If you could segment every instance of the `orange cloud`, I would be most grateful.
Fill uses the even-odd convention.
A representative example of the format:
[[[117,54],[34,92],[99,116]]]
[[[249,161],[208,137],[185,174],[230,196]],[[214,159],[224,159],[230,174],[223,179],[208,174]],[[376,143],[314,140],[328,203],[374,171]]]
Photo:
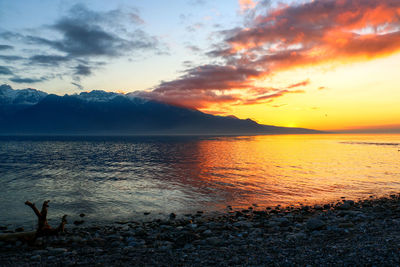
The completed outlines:
[[[261,88],[255,85],[257,80],[262,80],[274,73],[284,70],[311,65],[316,65],[328,62],[336,62],[340,64],[357,61],[364,61],[400,52],[400,0],[315,0],[314,1],[293,5],[280,5],[275,9],[267,11],[263,14],[257,14],[246,28],[237,28],[221,32],[224,38],[223,42],[217,45],[219,48],[207,53],[211,57],[216,58],[225,63],[204,65],[194,68],[187,69],[184,75],[175,80],[161,83],[152,92],[137,92],[140,96],[191,108],[206,109],[216,104],[244,105],[266,103],[288,94],[305,92],[301,90],[290,90],[290,89],[308,85],[311,81],[307,80],[282,88]],[[240,0],[239,3],[243,9],[258,8],[257,2],[250,0]]]
[[[239,58],[238,60],[247,60],[247,64],[254,67],[277,71],[294,67],[324,63],[329,60],[358,61],[389,55],[400,51],[400,1],[394,0],[384,0],[380,1],[370,0],[318,0],[298,5],[281,7],[263,16],[258,16],[255,20],[252,28],[247,28],[237,31],[226,38],[226,42],[229,48],[219,51],[213,51],[214,55],[220,55],[226,57]]]
[[[241,105],[250,105],[266,103],[270,103],[276,98],[282,97],[283,95],[290,94],[296,94],[305,93],[305,91],[303,90],[281,90],[277,92],[276,93],[259,96],[255,98],[251,99],[246,99],[241,101],[240,104]]]
[[[306,86],[310,84],[310,82],[308,78],[307,80],[305,80],[301,82],[289,85],[287,88],[291,89],[292,88],[304,86]]]

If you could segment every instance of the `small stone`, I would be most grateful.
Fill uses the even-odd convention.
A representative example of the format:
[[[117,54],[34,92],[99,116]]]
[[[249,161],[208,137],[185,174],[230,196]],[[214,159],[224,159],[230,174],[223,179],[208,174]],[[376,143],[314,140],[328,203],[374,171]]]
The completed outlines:
[[[146,216],[150,214],[150,212],[144,212],[144,216],[145,214]]]
[[[330,209],[331,205],[330,207],[330,204],[326,204],[322,207],[325,209]]]
[[[120,247],[121,245],[120,241],[114,241],[111,243],[111,247]]]
[[[176,218],[176,214],[174,213],[170,213],[169,217],[171,221],[172,220]]]
[[[285,227],[290,225],[290,221],[286,218],[285,217],[282,217],[274,219],[278,222],[279,226],[284,227]]]
[[[41,256],[39,255],[34,255],[30,257],[30,260],[35,261],[40,261],[41,260]]]
[[[208,229],[204,231],[203,234],[203,235],[210,236],[212,235],[212,231],[209,229]]]
[[[78,216],[83,217],[85,217],[85,215],[86,214],[82,213]]]
[[[130,243],[129,241],[127,245],[130,247],[134,247],[138,246],[138,243],[135,241],[130,241]]]
[[[197,234],[191,233],[185,232],[187,233],[182,233],[175,241],[175,245],[179,247],[183,247],[185,244],[193,242],[195,240],[199,239],[199,236]]]
[[[319,230],[325,227],[325,223],[321,220],[317,218],[311,218],[307,221],[306,225],[307,229],[312,231]]]
[[[236,211],[235,216],[235,217],[239,218],[237,217],[243,216],[243,213],[239,211]]]
[[[300,240],[308,238],[306,237],[308,236],[304,233],[300,232],[298,233],[297,233],[293,235],[295,239]]]
[[[48,252],[48,250],[34,250],[33,252],[36,254],[44,254]]]
[[[189,227],[193,229],[196,229],[197,228],[197,224],[189,224]]]
[[[82,220],[77,220],[73,222],[75,225],[80,225],[84,223],[86,221]]]
[[[135,238],[131,236],[128,237],[124,240],[127,242],[136,241],[136,238]]]
[[[206,242],[211,245],[216,246],[221,244],[223,242],[219,239],[221,238],[215,237],[210,237],[206,239]]]
[[[53,254],[57,254],[67,252],[67,249],[63,248],[48,248],[49,253]]]
[[[23,227],[19,227],[15,229],[15,232],[23,232],[24,230],[24,228]]]
[[[347,201],[342,204],[338,206],[337,205],[337,209],[342,210],[347,210],[351,209],[352,205],[348,202]]]
[[[192,248],[194,246],[191,244],[185,244],[183,248],[184,250],[188,250]]]
[[[71,238],[72,242],[74,242],[78,243],[82,242],[82,237],[81,237],[77,235],[76,236],[72,236]]]
[[[233,223],[233,226],[236,227],[240,227],[249,228],[253,227],[253,224],[251,222],[243,221],[240,221]]]
[[[323,209],[322,206],[319,205],[315,205],[314,208],[316,210],[322,210]]]
[[[341,223],[337,226],[340,228],[350,228],[354,227],[354,224],[350,222],[343,222],[345,223]]]

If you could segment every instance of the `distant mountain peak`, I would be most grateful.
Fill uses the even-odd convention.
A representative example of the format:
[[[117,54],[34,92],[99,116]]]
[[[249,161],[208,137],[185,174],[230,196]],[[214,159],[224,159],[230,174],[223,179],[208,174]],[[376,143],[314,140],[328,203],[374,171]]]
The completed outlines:
[[[7,84],[3,84],[1,85],[0,86],[0,91],[11,90],[13,90],[11,86]]]
[[[239,119],[239,118],[233,115],[229,115],[225,117],[228,117],[226,118],[238,119]]]
[[[244,120],[248,122],[250,123],[257,124],[259,124],[257,122],[249,118],[248,118]]]
[[[4,105],[4,104],[23,105],[32,105],[36,104],[49,94],[46,93],[35,89],[30,88],[15,90],[10,85],[4,84],[0,86],[0,103]]]
[[[83,92],[78,95],[71,95],[81,99],[90,102],[107,102],[122,94],[112,92],[108,92],[100,90],[93,90],[89,92]]]

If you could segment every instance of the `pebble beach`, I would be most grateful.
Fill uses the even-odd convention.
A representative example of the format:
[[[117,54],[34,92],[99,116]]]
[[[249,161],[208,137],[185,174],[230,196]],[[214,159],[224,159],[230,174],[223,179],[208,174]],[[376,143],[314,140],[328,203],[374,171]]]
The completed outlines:
[[[310,206],[304,205],[297,206],[260,208],[255,205],[246,209],[236,210],[227,209],[225,213],[209,215],[200,211],[193,214],[178,215],[170,214],[169,218],[146,221],[126,221],[105,225],[82,225],[67,224],[65,233],[58,236],[38,238],[33,246],[20,241],[0,242],[0,266],[297,266],[366,266],[394,266],[400,264],[400,194],[385,197],[364,199],[356,201],[343,199],[337,202]],[[2,227],[0,231],[7,232],[15,231]]]

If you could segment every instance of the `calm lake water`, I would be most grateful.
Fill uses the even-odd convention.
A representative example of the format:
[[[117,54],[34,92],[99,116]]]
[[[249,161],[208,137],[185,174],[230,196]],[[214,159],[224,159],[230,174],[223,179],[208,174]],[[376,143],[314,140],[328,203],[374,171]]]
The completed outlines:
[[[371,195],[377,196],[400,192],[400,135],[277,135],[273,136],[231,137],[15,137],[0,137],[0,225],[12,224],[34,226],[36,220],[32,211],[23,204],[26,199],[41,205],[42,200],[51,199],[49,214],[50,221],[59,219],[62,214],[68,214],[72,222],[81,212],[86,214],[85,220],[103,222],[144,218],[143,211],[159,216],[173,212],[181,214],[199,210],[212,211],[223,211],[228,204],[235,208],[247,207],[255,203],[261,207],[280,204],[285,205],[334,201],[345,195],[349,199],[365,198]]]

